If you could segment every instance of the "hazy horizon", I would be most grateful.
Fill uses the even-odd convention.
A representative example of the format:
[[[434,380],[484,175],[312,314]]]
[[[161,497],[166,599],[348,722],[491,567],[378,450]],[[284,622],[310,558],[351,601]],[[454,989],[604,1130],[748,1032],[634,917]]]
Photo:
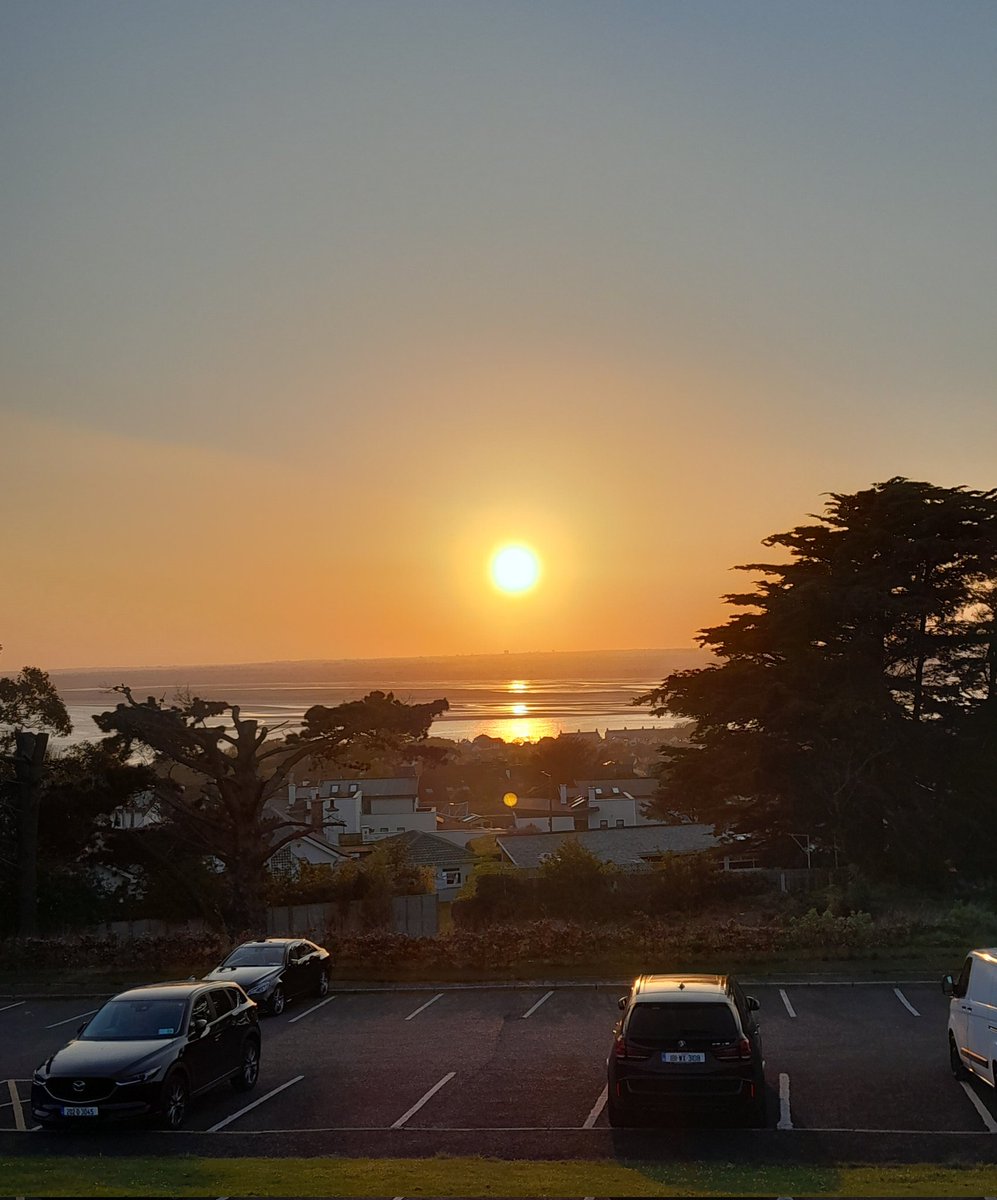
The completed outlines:
[[[572,660],[583,668],[597,662],[621,668],[628,659],[640,674],[649,659],[667,661],[708,657],[707,652],[694,646],[687,647],[633,648],[617,650],[505,651],[501,653],[470,653],[454,655],[404,655],[367,658],[262,660],[233,663],[113,664],[73,667],[53,667],[48,670],[55,680],[118,670],[151,673],[196,671],[201,673],[236,672],[260,676],[288,670],[298,674],[326,669],[340,675],[345,669],[362,668],[360,674],[366,676],[401,670],[403,680],[406,668],[422,672],[434,666],[454,671],[458,666],[475,674],[506,668],[501,674],[518,674],[525,663],[537,668],[556,665],[564,667]]]

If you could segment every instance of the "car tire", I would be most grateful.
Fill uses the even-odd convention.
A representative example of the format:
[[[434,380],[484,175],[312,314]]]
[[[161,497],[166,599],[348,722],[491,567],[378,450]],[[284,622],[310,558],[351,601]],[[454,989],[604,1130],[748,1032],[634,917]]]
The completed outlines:
[[[260,1043],[254,1038],[248,1038],[243,1045],[240,1066],[239,1070],[231,1078],[231,1084],[237,1091],[247,1092],[253,1089],[258,1082],[260,1063]]]
[[[964,1065],[958,1051],[955,1039],[950,1032],[949,1039],[949,1050],[950,1068],[953,1075],[956,1080],[963,1081],[969,1079],[969,1073],[967,1069]]]
[[[748,1103],[744,1116],[744,1124],[750,1128],[766,1128],[768,1123],[767,1118],[768,1112],[767,1099],[763,1089],[760,1094]]]
[[[319,998],[323,998],[329,993],[329,975],[327,969],[323,968],[319,975],[316,989],[316,993]]]
[[[632,1126],[634,1122],[630,1110],[617,1099],[610,1094],[607,1103],[607,1118],[611,1128],[623,1128]]]
[[[183,1074],[176,1072],[164,1080],[160,1105],[161,1124],[165,1129],[176,1130],[182,1128],[187,1116],[190,1100],[189,1087]]]
[[[276,1016],[280,1016],[283,1012],[286,1006],[286,996],[282,985],[277,985],[270,998],[268,1004],[268,1008],[271,1015]]]

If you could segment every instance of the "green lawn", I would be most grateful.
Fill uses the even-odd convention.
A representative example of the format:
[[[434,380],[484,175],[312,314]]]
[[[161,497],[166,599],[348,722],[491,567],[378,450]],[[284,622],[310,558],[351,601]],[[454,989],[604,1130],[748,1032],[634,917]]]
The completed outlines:
[[[930,1164],[828,1167],[626,1163],[609,1160],[536,1162],[470,1158],[389,1159],[309,1158],[256,1159],[140,1158],[47,1158],[0,1159],[0,1178],[7,1195],[83,1196],[341,1196],[345,1197],[426,1196],[490,1197],[677,1196],[979,1197],[994,1189],[995,1166],[943,1167]]]

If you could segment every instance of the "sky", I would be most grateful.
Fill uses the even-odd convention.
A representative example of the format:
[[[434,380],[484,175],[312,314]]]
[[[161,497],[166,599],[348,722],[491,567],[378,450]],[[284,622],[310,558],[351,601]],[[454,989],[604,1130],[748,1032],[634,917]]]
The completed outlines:
[[[80,667],[683,646],[726,613],[720,596],[743,583],[730,567],[759,559],[761,539],[820,512],[825,497],[900,475],[941,485],[997,486],[997,6],[988,2],[712,0],[420,0],[4,1],[0,2],[0,636],[0,669]],[[538,586],[520,595],[501,594],[488,579],[489,555],[508,541],[532,545],[543,564]]]

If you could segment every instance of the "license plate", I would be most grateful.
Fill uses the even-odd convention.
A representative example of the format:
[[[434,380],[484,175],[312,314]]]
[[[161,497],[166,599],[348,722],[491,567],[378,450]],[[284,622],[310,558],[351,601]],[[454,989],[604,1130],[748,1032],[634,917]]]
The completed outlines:
[[[62,1106],[61,1111],[62,1117],[97,1117],[99,1111],[97,1107],[93,1106]]]
[[[705,1063],[705,1054],[701,1052],[664,1052],[661,1059],[666,1063],[676,1063],[680,1064],[695,1063]]]

